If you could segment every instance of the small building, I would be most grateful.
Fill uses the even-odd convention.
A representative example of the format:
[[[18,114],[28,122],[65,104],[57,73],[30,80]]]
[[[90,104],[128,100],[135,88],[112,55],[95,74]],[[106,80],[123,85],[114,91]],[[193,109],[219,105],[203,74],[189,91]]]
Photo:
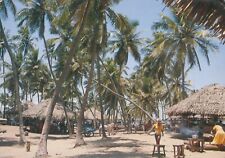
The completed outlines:
[[[38,105],[33,105],[23,112],[24,124],[27,126],[29,126],[31,132],[35,132],[40,133],[42,129],[46,115],[48,107],[48,106],[50,103],[51,99],[41,101]],[[50,129],[50,133],[54,133],[55,134],[59,133],[64,134],[62,133],[67,133],[67,125],[66,127],[67,122],[65,113],[64,108],[62,103],[56,103],[53,113],[52,117],[52,121]],[[74,114],[73,112],[66,109],[67,115],[69,120],[72,120],[74,116]]]

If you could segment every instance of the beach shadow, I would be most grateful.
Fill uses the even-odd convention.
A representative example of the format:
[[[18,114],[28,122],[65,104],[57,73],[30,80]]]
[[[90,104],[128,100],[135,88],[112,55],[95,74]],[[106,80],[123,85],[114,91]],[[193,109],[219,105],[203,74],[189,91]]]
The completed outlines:
[[[105,147],[107,149],[115,147],[140,147],[142,145],[148,145],[148,144],[142,141],[138,141],[134,139],[130,139],[118,137],[109,137],[105,139],[101,139],[93,141],[85,141],[89,144],[92,144],[97,147]]]
[[[68,135],[62,136],[50,136],[52,135],[48,136],[48,139],[51,140],[60,140],[71,139],[75,139],[73,138],[69,138],[69,136]],[[40,136],[30,136],[30,138],[35,139],[40,139]]]
[[[95,153],[91,154],[91,157],[94,158],[133,158],[131,157],[139,158],[137,157],[142,158],[151,158],[152,155],[149,153],[150,154],[140,153],[132,152],[126,153],[128,152],[112,151],[108,151],[110,152],[105,152],[101,154],[99,153],[93,154]],[[90,154],[82,154],[84,155],[73,156],[65,157],[68,158],[90,158]]]
[[[0,138],[0,147],[3,146],[11,146],[18,145],[19,144],[17,140],[13,140],[5,138]]]
[[[144,158],[148,158],[152,157],[152,153],[151,149],[149,149],[149,153],[141,153],[141,151],[139,150],[141,146],[149,145],[149,144],[142,141],[139,141],[135,139],[124,138],[120,137],[107,137],[109,138],[90,141],[86,141],[87,144],[95,146],[97,148],[99,148],[98,153],[91,153],[73,156],[67,157],[68,158],[90,158],[90,154],[92,158],[121,158],[119,157],[128,158],[133,158],[131,157],[139,158],[137,157]],[[108,151],[117,147],[132,148],[132,150],[128,152],[116,151]]]

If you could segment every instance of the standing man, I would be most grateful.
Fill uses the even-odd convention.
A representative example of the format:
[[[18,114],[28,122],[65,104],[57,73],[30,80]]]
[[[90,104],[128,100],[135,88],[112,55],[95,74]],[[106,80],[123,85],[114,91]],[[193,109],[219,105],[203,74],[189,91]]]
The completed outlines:
[[[164,128],[160,119],[157,119],[156,123],[154,124],[150,131],[151,132],[154,128],[155,134],[155,138],[157,146],[158,145],[160,144],[161,136],[162,135],[164,135],[163,131],[164,133]]]

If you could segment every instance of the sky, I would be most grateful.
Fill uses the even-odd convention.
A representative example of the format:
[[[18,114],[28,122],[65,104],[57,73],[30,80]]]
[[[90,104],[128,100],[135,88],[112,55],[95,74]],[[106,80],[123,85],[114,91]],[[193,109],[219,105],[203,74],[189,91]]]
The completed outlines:
[[[137,30],[143,38],[151,38],[152,34],[151,27],[153,23],[159,21],[161,13],[168,15],[168,10],[162,2],[162,0],[124,0],[113,8],[118,12],[121,13],[127,17],[132,20],[137,20],[139,23]],[[211,64],[208,66],[205,59],[203,58],[200,59],[202,69],[200,72],[197,67],[191,70],[188,75],[188,80],[191,80],[192,89],[198,89],[210,84],[217,83],[225,86],[225,46],[218,41],[216,43],[219,47],[218,52],[210,52],[210,60]],[[3,24],[8,31],[9,29],[11,34],[16,32],[16,25],[12,21],[14,20],[10,20],[3,23]],[[128,73],[134,72],[134,67],[138,64],[129,56],[128,65],[129,68]]]
[[[162,13],[166,15],[168,15],[168,11],[169,9],[165,7],[161,0],[123,0],[115,9],[119,12],[128,17],[132,20],[137,20],[139,21],[139,25],[137,31],[140,32],[143,37],[146,37],[151,38],[152,33],[151,28],[152,24],[160,20],[160,14]],[[188,74],[188,80],[191,80],[192,89],[199,89],[207,85],[217,83],[222,85],[225,86],[225,46],[219,41],[215,41],[215,43],[219,46],[219,50],[216,52],[210,52],[210,65],[208,65],[205,59],[200,56],[200,60],[202,69],[200,72],[197,67],[191,70]],[[128,65],[130,68],[130,72],[135,65],[133,59],[129,59]]]

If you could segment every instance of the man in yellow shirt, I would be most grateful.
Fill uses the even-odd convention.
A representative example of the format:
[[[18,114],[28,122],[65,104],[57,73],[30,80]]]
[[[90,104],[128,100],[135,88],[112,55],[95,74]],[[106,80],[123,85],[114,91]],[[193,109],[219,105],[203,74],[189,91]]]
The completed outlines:
[[[164,128],[160,119],[157,119],[156,123],[155,123],[150,131],[152,131],[154,129],[155,133],[155,137],[156,143],[158,146],[160,143],[161,138],[161,134],[164,135],[163,131],[164,133]]]

